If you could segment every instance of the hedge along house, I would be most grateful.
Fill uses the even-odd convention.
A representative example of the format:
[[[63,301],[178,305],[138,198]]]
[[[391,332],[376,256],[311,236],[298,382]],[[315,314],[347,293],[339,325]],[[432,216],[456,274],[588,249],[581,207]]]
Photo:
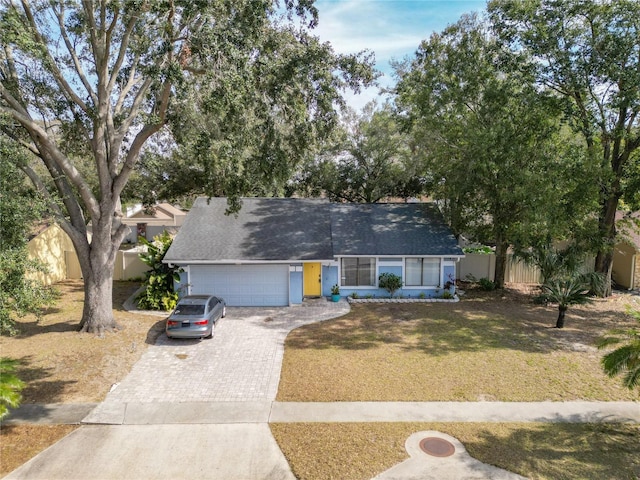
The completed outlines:
[[[424,203],[404,204],[335,204],[322,199],[276,198],[244,198],[238,215],[225,215],[227,203],[226,198],[198,198],[163,261],[184,268],[179,287],[183,294],[212,293],[224,298],[229,306],[282,306],[300,304],[305,297],[330,296],[332,285],[339,284],[341,295],[378,296],[389,295],[378,286],[378,275],[387,272],[401,276],[404,286],[395,294],[413,298],[441,296],[446,287],[453,294],[457,260],[464,256],[454,237],[433,205]]]

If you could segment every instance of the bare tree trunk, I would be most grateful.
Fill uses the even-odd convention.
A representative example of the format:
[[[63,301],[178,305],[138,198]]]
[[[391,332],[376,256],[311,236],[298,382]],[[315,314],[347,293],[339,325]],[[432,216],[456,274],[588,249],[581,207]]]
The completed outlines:
[[[118,249],[125,231],[118,218],[114,216],[112,207],[105,202],[103,202],[101,216],[93,220],[90,244],[85,234],[81,233],[75,228],[68,224],[64,226],[70,235],[76,249],[84,281],[84,291],[85,297],[82,318],[80,322],[80,331],[101,335],[105,332],[117,328],[113,312],[113,278],[115,261]],[[112,237],[115,228],[116,234]]]
[[[501,289],[504,288],[506,272],[507,262],[507,257],[508,243],[502,240],[503,239],[498,239],[496,246],[496,260],[494,280],[496,287]]]
[[[113,313],[113,267],[90,272],[92,273],[84,276],[84,288],[85,298],[82,319],[80,325],[80,331],[102,335],[105,331],[114,330],[117,326]]]
[[[559,328],[560,329],[564,327],[565,315],[568,307],[566,306],[559,306],[558,308],[559,312],[555,328]]]
[[[615,243],[616,235],[615,216],[619,201],[617,195],[612,195],[603,206],[599,222],[599,227],[605,243],[604,247],[598,252],[595,261],[595,271],[605,275],[606,283],[605,291],[600,293],[605,297],[611,295],[611,279],[613,256],[613,247]]]

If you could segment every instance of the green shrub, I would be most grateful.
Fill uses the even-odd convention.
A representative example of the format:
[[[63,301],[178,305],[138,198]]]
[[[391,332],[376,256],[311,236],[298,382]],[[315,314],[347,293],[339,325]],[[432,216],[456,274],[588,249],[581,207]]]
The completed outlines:
[[[393,298],[395,292],[401,288],[402,288],[403,284],[402,278],[400,276],[387,272],[383,273],[379,276],[379,286],[384,289],[388,291],[391,297]]]
[[[443,293],[442,298],[445,299],[453,299],[454,297],[454,295],[450,293],[451,292],[445,290]]]
[[[496,253],[494,251],[491,247],[482,245],[484,246],[465,247],[462,249],[464,253],[473,254],[492,254]]]
[[[19,406],[21,399],[20,391],[24,388],[25,384],[15,375],[15,371],[17,363],[16,360],[2,357],[4,358],[0,358],[0,420],[9,413],[9,407],[14,408]]]
[[[151,269],[145,273],[145,290],[137,296],[138,308],[149,310],[162,310],[167,311],[172,310],[176,306],[178,299],[178,293],[174,291],[174,281],[179,281],[179,273],[181,269],[177,267],[172,267],[162,261],[172,242],[172,238],[166,231],[154,238],[154,242],[150,242],[141,236],[139,239],[140,243],[147,246],[147,252],[139,255],[140,259]]]
[[[496,287],[495,283],[487,278],[481,278],[478,283],[483,290],[487,291],[491,291],[495,290]]]

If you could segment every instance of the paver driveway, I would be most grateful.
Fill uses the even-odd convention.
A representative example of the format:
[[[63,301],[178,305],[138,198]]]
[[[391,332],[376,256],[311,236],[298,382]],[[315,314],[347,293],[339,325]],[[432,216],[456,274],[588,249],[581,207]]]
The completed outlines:
[[[168,339],[163,333],[154,345],[149,347],[127,376],[113,388],[104,401],[92,414],[93,421],[99,421],[100,412],[125,403],[157,403],[251,401],[275,401],[279,380],[286,335],[293,329],[306,324],[341,316],[349,311],[349,305],[344,301],[334,303],[319,299],[300,306],[284,308],[246,307],[227,307],[227,316],[219,321],[214,338],[202,340],[180,340]]]

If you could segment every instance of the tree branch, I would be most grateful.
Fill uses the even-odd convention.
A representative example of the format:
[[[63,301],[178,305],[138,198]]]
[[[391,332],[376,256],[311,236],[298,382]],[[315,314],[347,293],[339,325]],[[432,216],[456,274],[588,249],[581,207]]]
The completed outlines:
[[[88,93],[95,105],[97,102],[97,97],[90,84],[75,51],[75,49],[68,36],[64,22],[64,8],[61,3],[59,12],[53,6],[52,8],[56,15],[61,34],[68,51],[73,61],[78,76]]]
[[[134,14],[127,25],[121,41],[118,56],[114,65],[112,68],[111,76],[109,80],[107,89],[110,93],[113,90],[117,77],[126,56],[127,48],[128,50],[130,36],[138,17]],[[114,17],[114,24],[116,20]],[[110,39],[110,32],[109,37]]]
[[[123,166],[120,172],[114,180],[113,191],[113,196],[119,196],[134,168],[138,158],[140,150],[147,139],[160,130],[166,121],[166,115],[171,93],[171,83],[168,79],[163,85],[158,104],[157,114],[160,120],[153,124],[145,126],[136,136],[128,152]],[[132,121],[132,116],[130,115],[127,121]]]
[[[15,109],[0,107],[4,111],[8,113],[27,130],[34,143],[37,147],[43,160],[45,155],[49,155],[51,160],[60,168],[65,175],[77,189],[85,204],[91,213],[92,217],[98,218],[100,213],[99,205],[90,188],[80,173],[62,152],[58,148],[43,128],[28,115],[22,113]],[[67,194],[68,192],[61,190],[61,194]]]
[[[48,42],[41,36],[27,0],[22,0],[22,5],[29,24],[31,33],[35,41],[41,45],[43,51],[46,55],[47,62],[54,79],[69,102],[77,104],[81,109],[87,113],[89,113],[89,108],[81,98],[76,94],[59,69],[47,46]]]

